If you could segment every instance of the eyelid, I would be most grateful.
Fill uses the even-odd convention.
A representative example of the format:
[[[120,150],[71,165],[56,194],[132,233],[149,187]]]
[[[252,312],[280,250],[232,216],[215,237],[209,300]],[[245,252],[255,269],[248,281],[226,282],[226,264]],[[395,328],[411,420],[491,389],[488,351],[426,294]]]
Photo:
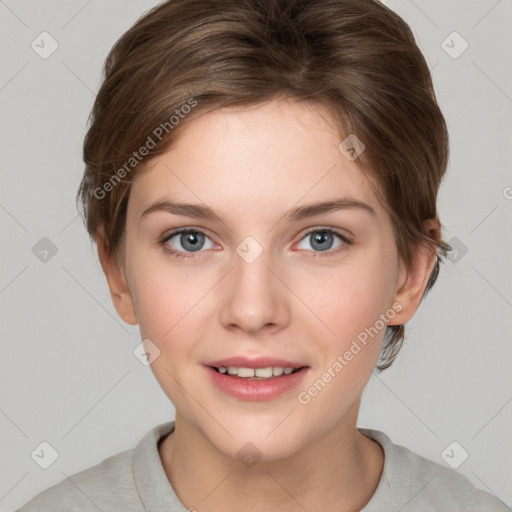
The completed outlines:
[[[345,241],[347,242],[351,242],[351,237],[343,233],[343,230],[329,226],[318,225],[312,228],[308,228],[302,235],[300,241],[306,236],[314,232],[318,232],[325,231],[333,233],[337,235]]]
[[[171,229],[162,235],[160,238],[161,241],[167,241],[175,236],[179,234],[190,232],[198,233],[203,235],[211,239],[213,238],[208,234],[209,232],[205,228],[201,228],[192,226],[184,226],[186,227],[175,228]]]

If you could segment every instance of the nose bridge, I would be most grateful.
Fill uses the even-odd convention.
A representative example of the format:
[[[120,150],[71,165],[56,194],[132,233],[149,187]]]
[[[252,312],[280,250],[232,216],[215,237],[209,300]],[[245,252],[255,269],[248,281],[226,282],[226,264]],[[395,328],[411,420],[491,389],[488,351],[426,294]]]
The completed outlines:
[[[262,246],[252,237],[247,237],[236,249],[233,259],[233,268],[229,275],[227,289],[222,305],[221,316],[222,323],[227,327],[235,325],[247,332],[254,333],[263,327],[269,325],[282,328],[288,320],[288,308],[281,284],[272,271],[271,251],[263,250]]]

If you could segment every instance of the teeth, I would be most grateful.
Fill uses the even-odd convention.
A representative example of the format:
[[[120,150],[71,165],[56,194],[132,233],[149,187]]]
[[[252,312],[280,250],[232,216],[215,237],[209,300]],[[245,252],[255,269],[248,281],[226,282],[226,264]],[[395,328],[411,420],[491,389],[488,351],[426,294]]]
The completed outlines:
[[[238,376],[241,377],[247,378],[248,377],[254,377],[255,375],[255,370],[251,368],[238,368]]]
[[[281,367],[269,367],[253,369],[254,368],[234,367],[219,367],[218,369],[219,373],[233,375],[243,378],[259,377],[260,378],[268,378],[280,376],[284,374],[287,375],[291,374],[294,370],[294,368],[288,367],[285,368]]]
[[[259,368],[255,370],[255,375],[256,377],[260,377],[269,378],[273,376],[273,372],[272,367],[269,367],[265,368]]]

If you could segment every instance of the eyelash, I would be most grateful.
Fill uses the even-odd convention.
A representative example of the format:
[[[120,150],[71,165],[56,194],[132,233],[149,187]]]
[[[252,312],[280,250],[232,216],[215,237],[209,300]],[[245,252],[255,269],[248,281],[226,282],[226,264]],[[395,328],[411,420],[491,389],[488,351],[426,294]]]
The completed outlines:
[[[165,235],[159,242],[159,243],[165,251],[173,257],[185,259],[196,259],[201,258],[201,251],[197,251],[197,254],[193,253],[187,253],[183,251],[178,251],[170,247],[167,243],[168,241],[177,235],[185,233],[198,233],[210,238],[201,229],[181,228],[173,231]],[[320,227],[322,226],[313,228],[305,233],[300,240],[301,241],[309,235],[316,232],[329,233],[338,236],[343,241],[343,245],[336,249],[325,251],[308,251],[314,253],[311,259],[333,256],[345,251],[352,243],[352,241],[338,231],[328,227]]]

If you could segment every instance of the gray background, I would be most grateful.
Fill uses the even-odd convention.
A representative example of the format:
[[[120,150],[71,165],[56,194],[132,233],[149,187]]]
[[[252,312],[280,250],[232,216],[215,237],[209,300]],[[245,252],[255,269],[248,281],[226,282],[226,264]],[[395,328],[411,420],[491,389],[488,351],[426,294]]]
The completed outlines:
[[[90,109],[100,82],[101,65],[113,43],[142,13],[157,2],[137,0],[48,0],[44,2],[0,0],[0,53],[1,157],[0,222],[2,226],[0,301],[2,324],[0,371],[0,410],[1,446],[0,511],[10,511],[49,486],[120,451],[132,448],[153,425],[172,419],[175,411],[151,373],[132,353],[140,341],[137,328],[122,324],[111,303],[106,283],[75,206],[74,196],[82,174],[81,147]],[[439,211],[448,239],[458,251],[442,268],[438,283],[407,327],[407,343],[392,369],[372,378],[364,393],[359,425],[385,431],[392,440],[444,465],[441,454],[454,440],[459,444],[447,450],[451,461],[460,461],[463,448],[470,455],[457,469],[474,483],[512,505],[512,444],[512,382],[510,378],[512,314],[512,175],[511,171],[512,113],[511,31],[512,7],[511,0],[451,1],[402,0],[385,2],[410,24],[431,68],[439,101],[451,134],[451,156],[448,174],[439,195]],[[58,457],[48,469],[42,469],[30,455],[45,440],[58,452]],[[44,60],[30,45],[45,30],[59,43],[56,51]],[[457,31],[470,46],[454,59],[464,46],[451,32]],[[53,255],[50,244],[41,238],[47,237],[58,251]],[[45,39],[45,51],[51,48],[49,39]]]

